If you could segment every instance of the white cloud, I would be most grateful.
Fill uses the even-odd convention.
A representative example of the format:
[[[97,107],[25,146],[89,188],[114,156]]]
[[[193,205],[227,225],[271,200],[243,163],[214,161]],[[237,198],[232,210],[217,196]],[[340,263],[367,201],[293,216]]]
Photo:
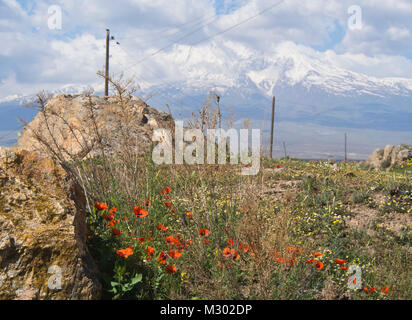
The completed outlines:
[[[412,73],[412,61],[402,56],[396,55],[391,56],[389,55],[382,55],[368,56],[362,53],[348,53],[338,54],[331,50],[329,50],[324,53],[326,60],[342,68],[350,70],[354,72],[361,73],[376,77],[399,77],[410,78]]]
[[[112,71],[127,69],[135,62],[198,28],[196,33],[178,41],[184,46],[169,46],[161,53],[132,68],[132,72],[145,77],[182,80],[186,74],[184,60],[189,50],[201,50],[203,42],[190,49],[190,45],[217,34],[271,6],[275,2],[267,0],[252,0],[245,2],[243,6],[227,14],[216,16],[213,0],[193,1],[189,6],[186,0],[165,1],[157,0],[121,0],[116,2],[99,0],[74,1],[52,0],[38,1],[28,15],[16,0],[5,0],[0,3],[0,25],[4,27],[0,33],[0,41],[8,44],[0,47],[0,79],[15,79],[15,92],[23,85],[49,83],[63,84],[68,81],[83,84],[96,82],[96,72],[104,65],[104,39],[106,27],[110,27],[114,36],[121,42],[120,47],[112,46]],[[324,53],[314,53],[320,58],[343,68],[379,77],[408,77],[412,72],[412,61],[403,56],[412,42],[412,2],[405,0],[386,0],[380,1],[360,0],[356,2],[362,9],[364,25],[362,30],[347,31],[342,42]],[[249,54],[246,48],[263,53],[271,51],[274,46],[285,41],[290,41],[303,46],[318,46],[330,40],[330,33],[335,27],[337,22],[346,30],[348,17],[347,8],[354,3],[348,0],[313,0],[309,1],[287,0],[258,17],[217,37],[220,41],[231,44],[235,50],[243,50],[239,57]],[[200,56],[199,68],[207,69],[211,79],[218,80],[222,72],[236,70],[236,61],[231,65],[215,66],[214,56]],[[52,31],[47,28],[48,6],[58,4],[63,8],[63,31]],[[7,91],[4,84],[0,91],[14,94],[12,87],[8,81]],[[221,54],[227,57],[233,54],[226,49]]]

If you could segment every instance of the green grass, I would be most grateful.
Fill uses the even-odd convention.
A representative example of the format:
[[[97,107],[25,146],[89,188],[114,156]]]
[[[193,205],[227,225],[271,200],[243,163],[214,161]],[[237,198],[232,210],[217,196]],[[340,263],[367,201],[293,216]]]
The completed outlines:
[[[238,166],[156,166],[147,158],[140,161],[136,177],[112,174],[101,196],[97,190],[89,201],[107,203],[109,207],[117,207],[115,217],[120,221],[115,227],[123,233],[115,238],[101,214],[108,214],[94,209],[87,215],[90,233],[88,245],[100,269],[105,299],[412,299],[411,268],[412,264],[410,226],[397,233],[381,227],[379,223],[386,223],[386,213],[411,215],[411,169],[372,172],[359,163],[341,163],[335,171],[326,162],[289,159],[262,159],[262,168],[257,176],[240,176]],[[358,219],[353,208],[372,210],[377,222],[368,229],[361,230],[347,224],[347,218]],[[362,288],[377,287],[370,295],[362,290],[348,289],[349,274],[340,267],[358,266],[362,272]],[[169,256],[165,265],[158,263],[159,252],[180,249],[181,256],[174,259]],[[289,181],[299,181],[297,187],[288,187],[280,194],[270,192],[269,186],[278,186]],[[133,207],[138,205],[148,210],[148,215],[140,218],[134,215]],[[115,252],[130,246],[134,253],[127,258],[121,257]],[[171,235],[179,239],[180,247],[166,242],[165,237]],[[324,264],[321,268],[308,263],[308,259],[316,259]],[[198,233],[201,228],[209,229],[211,235],[203,236]],[[233,254],[226,258],[223,253],[224,248],[233,249]],[[167,273],[168,264],[176,267],[176,273]],[[153,257],[145,251],[149,246],[155,250]],[[280,172],[273,171],[279,163],[285,169]],[[159,223],[167,227],[167,231],[157,230]],[[381,292],[383,286],[389,286],[388,295]],[[336,258],[346,260],[342,266],[335,262]],[[165,187],[170,187],[172,192],[161,194]],[[150,200],[150,206],[145,208],[143,200]],[[165,201],[173,202],[173,207],[166,207]],[[323,254],[318,257],[313,256],[315,251]],[[142,243],[137,238],[146,237]],[[94,162],[93,166],[102,166]]]

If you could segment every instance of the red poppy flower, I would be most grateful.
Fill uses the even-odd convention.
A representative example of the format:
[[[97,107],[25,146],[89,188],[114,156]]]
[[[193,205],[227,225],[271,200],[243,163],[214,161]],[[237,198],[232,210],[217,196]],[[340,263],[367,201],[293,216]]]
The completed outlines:
[[[159,224],[155,227],[159,230],[166,231],[167,229],[164,225],[160,224]]]
[[[165,201],[164,204],[166,207],[172,207],[173,205],[171,202],[167,201]]]
[[[192,213],[188,211],[187,210],[186,214],[189,218],[193,218],[192,215]]]
[[[249,251],[249,248],[241,243],[239,243],[239,248],[242,249],[245,253]]]
[[[314,265],[315,268],[319,270],[323,269],[324,265],[323,264],[321,261],[316,261]]]
[[[235,261],[240,258],[240,256],[238,252],[237,251],[233,253],[233,260]]]
[[[103,214],[102,217],[103,219],[110,222],[110,221],[114,220],[114,216],[109,214]]]
[[[235,252],[235,250],[234,249],[226,248],[222,251],[223,253],[223,255],[227,258],[234,254]]]
[[[345,261],[347,260],[340,259],[335,259],[335,263],[341,265],[347,262]]]
[[[381,288],[381,291],[386,294],[389,292],[389,287],[385,286]]]
[[[112,228],[112,234],[116,237],[120,236],[122,233],[122,232],[115,228]]]
[[[114,215],[117,211],[118,210],[114,207],[110,209],[109,213],[112,215]]]
[[[139,206],[135,206],[133,209],[134,213],[136,217],[143,217],[148,215],[148,212],[144,209],[143,209]]]
[[[314,251],[316,252],[311,253],[316,257],[318,257],[323,255],[324,254]]]
[[[227,241],[227,245],[229,246],[233,246],[234,245],[234,241],[232,239],[228,239]]]
[[[341,268],[340,266],[341,270],[348,270],[349,267],[345,266],[341,266]]]
[[[116,253],[120,256],[124,258],[126,258],[134,253],[133,252],[131,245],[130,247],[129,247],[125,249],[121,249],[116,251]]]
[[[282,168],[282,166],[280,165],[275,166],[278,168]]]
[[[166,271],[170,274],[173,274],[177,272],[177,269],[175,265],[170,265],[166,267]]]
[[[211,232],[207,229],[202,228],[200,229],[199,230],[199,234],[202,236],[208,237],[210,233]]]
[[[364,288],[363,287],[363,291],[364,291],[370,295],[376,290],[376,287],[371,287],[370,289]]]
[[[192,245],[192,241],[191,240],[187,240],[186,242],[186,246],[188,246]]]
[[[206,239],[203,239],[203,243],[206,244],[210,244],[211,243],[210,240]]]
[[[312,259],[314,258],[307,260],[306,263],[310,264],[314,262],[315,260],[316,262],[316,259]]]
[[[97,210],[102,211],[108,209],[108,208],[107,204],[103,203],[96,202],[94,206]]]
[[[148,246],[147,249],[144,250],[150,255],[154,255],[154,248],[150,246]]]
[[[159,255],[157,259],[161,264],[166,264],[167,260],[167,255],[163,250]]]
[[[179,244],[178,238],[177,240],[175,237],[171,236],[166,236],[166,242],[171,245],[172,244]]]
[[[111,228],[115,225],[119,223],[119,220],[113,220],[115,219],[111,220],[107,225],[109,225],[107,226]]]
[[[168,250],[170,251],[168,253],[170,257],[174,259],[180,257],[181,255],[182,254],[178,251],[174,250]]]
[[[171,188],[170,187],[166,187],[164,190],[167,192],[165,193],[170,193],[171,192]]]

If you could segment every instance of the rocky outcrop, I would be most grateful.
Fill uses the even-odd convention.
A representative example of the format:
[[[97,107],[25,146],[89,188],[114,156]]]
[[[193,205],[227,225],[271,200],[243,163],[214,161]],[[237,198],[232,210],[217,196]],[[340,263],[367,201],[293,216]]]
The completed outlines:
[[[86,246],[87,229],[85,219],[85,199],[80,189],[68,176],[64,170],[50,159],[32,152],[16,149],[0,148],[0,299],[96,299],[100,297],[101,286],[96,276],[97,270]]]
[[[25,126],[18,138],[16,147],[49,155],[60,160],[79,160],[103,153],[121,155],[128,151],[134,154],[143,154],[149,150],[152,140],[153,129],[160,128],[173,128],[174,123],[170,114],[152,108],[138,98],[131,96],[126,98],[112,97],[106,99],[95,96],[81,95],[66,95],[60,94],[49,100],[42,110],[37,115],[34,120]]]
[[[412,159],[412,145],[407,145],[404,144],[395,146],[388,145],[383,149],[376,149],[370,157],[365,162],[370,165],[376,169],[386,169],[391,167],[395,165],[400,165],[405,164],[408,159]]]

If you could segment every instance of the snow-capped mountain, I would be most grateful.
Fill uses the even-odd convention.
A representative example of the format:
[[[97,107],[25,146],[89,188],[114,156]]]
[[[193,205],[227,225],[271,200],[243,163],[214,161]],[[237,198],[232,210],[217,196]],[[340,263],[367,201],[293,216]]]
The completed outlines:
[[[412,138],[412,79],[398,78],[379,78],[369,76],[339,67],[331,58],[312,49],[289,42],[285,42],[275,46],[268,52],[260,52],[234,42],[211,42],[206,45],[194,47],[179,44],[153,61],[159,71],[165,61],[175,61],[174,65],[168,67],[164,74],[146,72],[144,65],[140,72],[141,76],[137,81],[141,89],[137,94],[142,97],[153,95],[147,103],[164,111],[169,104],[175,117],[179,116],[186,118],[203,102],[212,90],[221,96],[221,104],[224,114],[228,115],[228,106],[235,114],[237,119],[246,118],[259,122],[270,118],[272,94],[276,96],[276,118],[281,133],[281,123],[292,123],[300,125],[349,130],[377,130],[383,132],[402,132],[402,137],[409,133]],[[19,116],[20,106],[31,99],[31,95],[21,96],[17,94],[0,99],[0,121],[7,121],[10,130],[13,117]],[[67,85],[53,93],[82,93],[90,86]],[[367,150],[362,153],[362,157],[370,153],[372,148],[390,142],[370,142]],[[92,85],[97,93],[102,93],[102,83]],[[395,141],[392,143],[412,143],[408,141]],[[132,75],[134,70],[127,70],[126,75]]]
[[[326,93],[344,96],[354,96],[362,94],[375,95],[382,97],[388,94],[407,96],[412,92],[412,79],[394,78],[377,78],[346,70],[337,66],[331,61],[312,49],[289,42],[285,42],[273,48],[271,52],[258,53],[236,43],[228,42],[221,44],[213,43],[204,47],[176,46],[174,50],[166,56],[166,61],[176,61],[176,74],[181,74],[183,79],[186,79],[185,86],[190,86],[194,88],[203,88],[207,85],[231,88],[249,86],[248,79],[263,93],[270,96],[275,93],[274,88],[300,85],[309,90],[313,87],[317,87]]]
[[[160,93],[159,104],[187,104],[187,112],[194,101],[204,99],[209,90],[215,90],[222,98],[222,103],[230,106],[238,116],[263,120],[265,111],[270,112],[272,95],[276,95],[279,120],[304,121],[343,127],[412,131],[412,79],[371,77],[336,66],[332,61],[325,60],[324,56],[313,50],[290,42],[286,42],[274,47],[273,51],[260,54],[238,44],[228,42],[218,46],[216,43],[203,47],[178,46],[173,52],[179,71],[183,75],[184,81],[177,81],[171,85],[159,83],[153,91]],[[150,86],[143,91],[149,92],[154,89]]]

